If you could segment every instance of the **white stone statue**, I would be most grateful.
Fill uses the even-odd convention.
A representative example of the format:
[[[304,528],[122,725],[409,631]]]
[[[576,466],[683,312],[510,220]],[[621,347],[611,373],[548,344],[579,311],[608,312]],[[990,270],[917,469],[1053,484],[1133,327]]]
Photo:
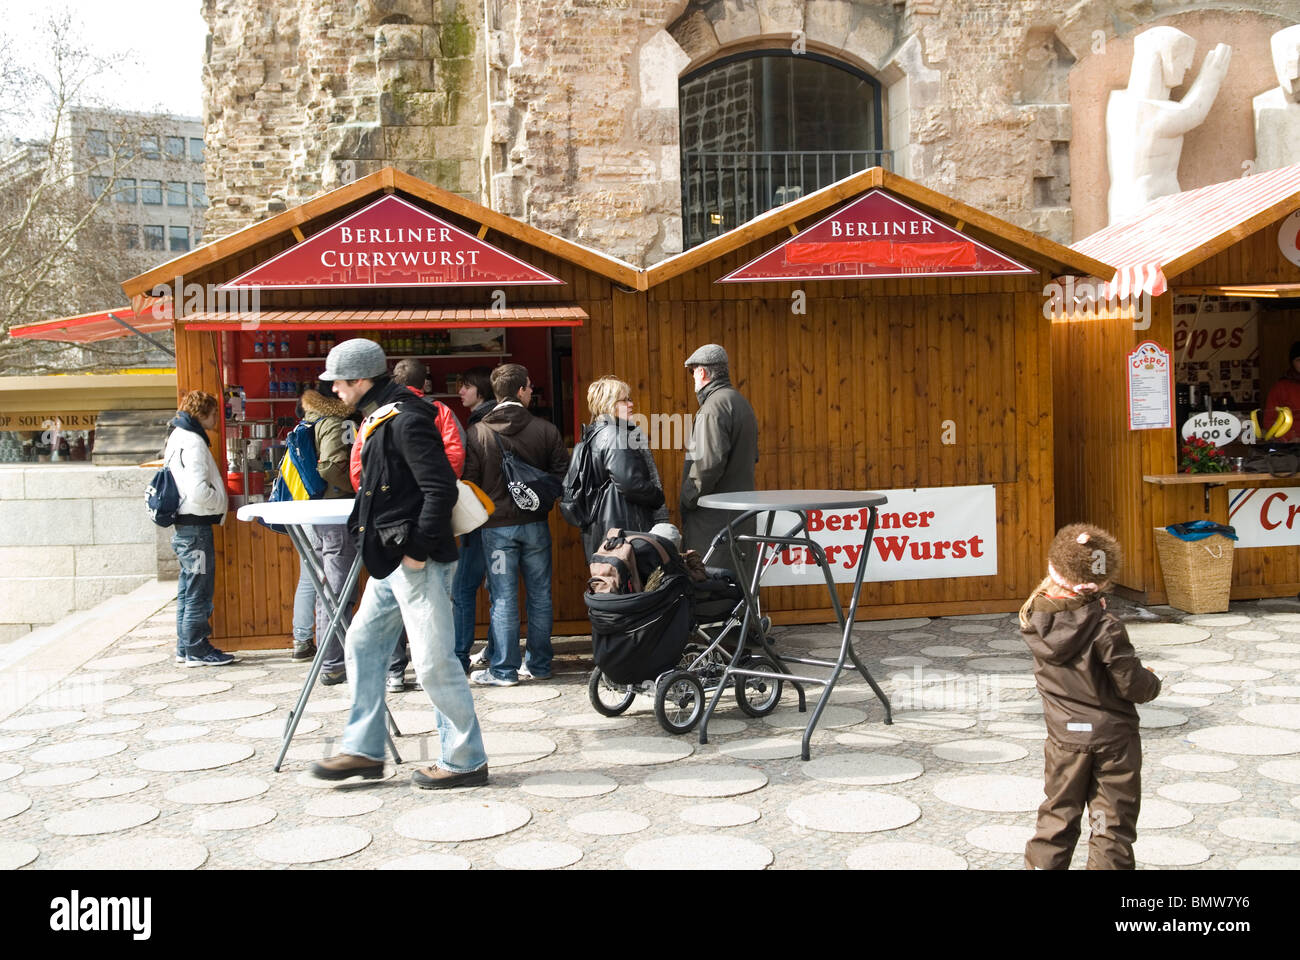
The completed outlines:
[[[1261,172],[1300,162],[1300,24],[1276,32],[1271,39],[1272,56],[1279,86],[1253,98],[1256,149],[1256,171]]]
[[[1170,90],[1181,85],[1194,57],[1195,39],[1173,27],[1161,26],[1144,31],[1134,37],[1134,56],[1128,88],[1110,93],[1106,118],[1108,165],[1110,178],[1108,201],[1110,223],[1121,220],[1157,197],[1181,192],[1177,175],[1184,135],[1203,122],[1216,97],[1230,61],[1231,47],[1220,43],[1206,56],[1200,73],[1180,102],[1170,101]]]

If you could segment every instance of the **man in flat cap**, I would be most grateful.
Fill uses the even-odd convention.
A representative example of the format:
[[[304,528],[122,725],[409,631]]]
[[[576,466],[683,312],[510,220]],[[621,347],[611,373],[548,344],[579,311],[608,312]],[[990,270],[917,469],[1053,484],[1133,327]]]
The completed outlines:
[[[699,405],[686,451],[680,497],[684,548],[705,552],[716,534],[726,526],[732,515],[726,511],[704,509],[698,506],[699,497],[714,493],[755,489],[755,465],[758,459],[757,422],[751,405],[731,383],[727,353],[721,345],[707,343],[689,356],[684,364],[692,375]],[[713,565],[730,567],[730,558],[724,553],[713,557]]]

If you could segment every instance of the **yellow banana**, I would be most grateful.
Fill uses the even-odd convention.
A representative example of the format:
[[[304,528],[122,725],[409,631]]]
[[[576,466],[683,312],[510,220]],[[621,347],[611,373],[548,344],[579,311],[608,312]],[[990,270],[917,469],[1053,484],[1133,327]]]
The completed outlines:
[[[1278,407],[1279,414],[1283,421],[1281,427],[1275,432],[1274,437],[1277,438],[1285,436],[1291,431],[1294,421],[1294,417],[1292,411],[1289,407]]]
[[[1285,431],[1290,429],[1291,416],[1288,408],[1282,407],[1277,407],[1277,419],[1264,435],[1264,440],[1271,440],[1278,436],[1282,435]],[[1283,429],[1285,423],[1287,426]]]
[[[1263,431],[1261,428],[1259,420],[1259,410],[1258,408],[1251,411],[1250,418],[1253,429],[1253,436],[1256,442],[1263,440]]]

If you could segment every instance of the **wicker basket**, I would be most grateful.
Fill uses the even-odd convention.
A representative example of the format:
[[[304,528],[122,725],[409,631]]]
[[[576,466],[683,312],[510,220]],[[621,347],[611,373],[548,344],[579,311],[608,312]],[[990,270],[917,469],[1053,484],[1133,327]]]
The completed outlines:
[[[1184,541],[1170,534],[1162,527],[1156,527],[1153,532],[1169,605],[1189,613],[1199,614],[1228,611],[1232,578],[1234,540],[1218,534],[1196,541]]]

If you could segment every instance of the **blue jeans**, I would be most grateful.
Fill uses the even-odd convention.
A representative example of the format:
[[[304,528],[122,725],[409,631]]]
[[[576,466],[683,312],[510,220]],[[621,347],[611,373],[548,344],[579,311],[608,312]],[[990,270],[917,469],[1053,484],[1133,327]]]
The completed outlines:
[[[469,669],[469,652],[473,645],[477,594],[486,572],[486,565],[481,528],[464,535],[460,539],[458,564],[452,587],[455,627],[455,653],[465,671]],[[489,631],[487,654],[491,661],[492,639]]]
[[[490,673],[500,679],[515,680],[520,663],[518,585],[521,572],[523,577],[528,625],[526,643],[526,663],[530,672],[537,678],[550,677],[552,660],[551,631],[553,621],[551,591],[552,559],[551,537],[546,521],[525,524],[483,528],[483,548],[487,570],[491,607],[490,640],[491,650]]]
[[[345,660],[353,698],[342,740],[342,752],[379,761],[385,758],[385,677],[396,639],[405,625],[417,675],[435,710],[440,741],[439,766],[453,772],[467,772],[483,767],[487,759],[470,689],[454,653],[454,632],[450,589],[455,563],[428,562],[417,571],[402,563],[386,579],[370,578],[345,640]]]
[[[314,636],[316,591],[308,573],[306,563],[299,558],[300,574],[294,598],[293,613],[293,637],[296,642],[303,643],[312,641]]]
[[[177,655],[200,657],[212,651],[210,641],[211,629],[209,621],[213,611],[215,576],[215,553],[212,526],[207,524],[176,525],[170,542],[179,562],[177,605]]]

